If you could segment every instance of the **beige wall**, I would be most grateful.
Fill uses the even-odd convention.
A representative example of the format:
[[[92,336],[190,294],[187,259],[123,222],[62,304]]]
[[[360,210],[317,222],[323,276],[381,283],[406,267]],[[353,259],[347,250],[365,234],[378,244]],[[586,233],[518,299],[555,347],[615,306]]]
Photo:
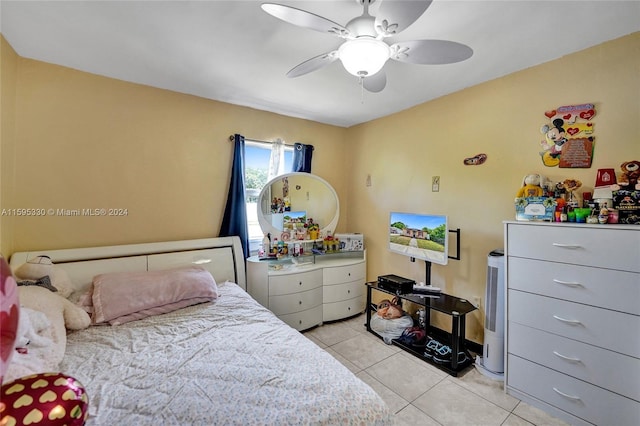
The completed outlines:
[[[0,211],[13,204],[14,176],[14,164],[15,136],[16,132],[15,122],[16,84],[18,55],[0,34]],[[7,257],[10,257],[13,238],[13,217],[5,214],[0,216],[0,253]]]
[[[283,138],[288,142],[301,141],[315,145],[313,171],[331,183],[339,194],[342,213],[338,231],[364,232],[368,251],[368,279],[390,272],[423,281],[425,265],[388,252],[385,242],[389,210],[448,214],[452,228],[461,228],[461,260],[433,268],[434,283],[461,297],[484,296],[487,253],[503,245],[502,220],[513,218],[513,201],[524,173],[539,172],[556,181],[570,177],[582,180],[587,188],[593,185],[597,167],[617,167],[625,160],[640,159],[640,109],[639,100],[640,37],[638,33],[432,101],[394,115],[347,129],[339,128],[110,79],[7,54],[3,39],[2,70],[2,207],[75,208],[119,207],[128,209],[127,217],[59,217],[23,218],[0,222],[0,246],[7,254],[17,250],[73,247],[216,236],[223,212],[232,155],[228,135],[235,132],[259,139]],[[562,105],[595,102],[596,148],[592,169],[544,168],[538,155],[544,111]],[[480,342],[482,338],[482,315],[478,312],[469,319],[467,338]],[[483,166],[463,166],[462,159],[484,152],[489,158]],[[440,192],[430,192],[431,176],[441,176]],[[372,176],[372,187],[365,186],[367,174]]]
[[[503,221],[515,218],[513,200],[526,173],[542,173],[555,182],[576,177],[589,189],[594,186],[596,170],[603,167],[618,168],[624,161],[640,159],[640,32],[632,35],[429,102],[394,115],[348,129],[349,153],[353,165],[349,182],[349,230],[365,233],[368,250],[368,277],[372,279],[382,274],[392,273],[424,281],[424,262],[410,263],[407,258],[387,252],[387,234],[389,210],[449,215],[451,228],[461,228],[461,261],[452,260],[447,266],[433,265],[432,272],[434,284],[462,297],[484,296],[487,256],[492,249],[503,247]],[[596,107],[595,126],[596,145],[593,166],[589,169],[564,169],[544,167],[539,156],[540,127],[548,121],[543,112],[559,106],[594,102]],[[481,342],[482,315],[474,314],[467,336]],[[482,166],[465,166],[462,159],[486,152],[488,159]],[[441,176],[440,192],[431,192],[431,176]],[[372,186],[365,186],[367,174],[371,174]]]
[[[248,137],[267,140],[280,137],[289,142],[301,141],[314,145],[313,171],[324,176],[346,200],[346,162],[343,143],[344,129],[102,77],[20,57],[17,84],[15,162],[16,190],[8,205],[44,209],[127,208],[127,215],[122,217],[78,217],[48,216],[16,219],[14,224],[15,238],[11,247],[12,251],[116,244],[218,236],[227,194],[233,145],[228,139],[230,134],[239,133]],[[341,222],[346,226],[346,208]]]

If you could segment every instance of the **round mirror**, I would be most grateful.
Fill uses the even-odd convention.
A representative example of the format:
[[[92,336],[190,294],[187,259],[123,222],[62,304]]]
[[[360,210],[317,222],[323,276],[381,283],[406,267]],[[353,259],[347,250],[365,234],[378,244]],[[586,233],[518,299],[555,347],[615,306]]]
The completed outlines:
[[[263,233],[271,233],[272,237],[280,238],[287,229],[287,238],[302,239],[312,239],[308,234],[303,238],[304,231],[301,226],[310,220],[319,227],[319,235],[323,236],[334,232],[339,218],[339,202],[337,194],[332,186],[322,178],[308,173],[295,172],[278,176],[267,183],[262,190],[258,198],[258,220]]]

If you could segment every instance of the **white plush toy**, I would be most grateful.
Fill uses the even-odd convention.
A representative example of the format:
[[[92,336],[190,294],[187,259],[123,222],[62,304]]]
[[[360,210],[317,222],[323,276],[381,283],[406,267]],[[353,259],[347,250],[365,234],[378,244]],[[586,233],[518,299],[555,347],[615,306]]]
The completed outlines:
[[[52,330],[51,323],[44,313],[21,306],[20,311],[15,346],[16,353],[14,353],[4,378],[4,382],[8,382],[25,376],[57,370],[57,364],[51,356],[51,352],[54,347],[54,343],[51,336]]]
[[[14,274],[18,279],[32,281],[35,285],[46,286],[46,282],[50,284],[55,288],[50,289],[65,298],[69,297],[73,290],[73,285],[66,272],[62,268],[55,266],[48,256],[38,256],[28,261],[15,270]],[[46,276],[49,279],[44,279]]]
[[[51,341],[50,335],[51,323],[44,313],[22,306],[20,310],[20,315],[18,325],[18,329],[15,346],[20,353],[24,350],[27,352],[34,347],[43,347],[48,345]]]
[[[56,365],[62,361],[66,347],[66,329],[77,330],[89,327],[91,320],[86,311],[66,299],[71,293],[73,289],[70,279],[64,270],[54,265],[48,257],[41,256],[31,260],[17,268],[13,274],[17,277],[20,306],[41,312],[46,316],[51,325],[51,338],[54,344],[49,356],[50,360]],[[52,291],[51,286],[57,291]]]

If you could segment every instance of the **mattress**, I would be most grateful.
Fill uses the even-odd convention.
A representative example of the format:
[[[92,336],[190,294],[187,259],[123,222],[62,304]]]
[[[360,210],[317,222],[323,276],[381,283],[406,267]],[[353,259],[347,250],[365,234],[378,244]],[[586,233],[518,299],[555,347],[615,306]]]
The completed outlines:
[[[93,326],[88,329],[70,333],[61,371],[78,379],[85,387],[90,400],[88,425],[318,425],[378,425],[393,424],[385,402],[367,385],[325,351],[283,322],[253,299],[235,283],[226,282],[218,285],[220,296],[217,300],[117,326]]]

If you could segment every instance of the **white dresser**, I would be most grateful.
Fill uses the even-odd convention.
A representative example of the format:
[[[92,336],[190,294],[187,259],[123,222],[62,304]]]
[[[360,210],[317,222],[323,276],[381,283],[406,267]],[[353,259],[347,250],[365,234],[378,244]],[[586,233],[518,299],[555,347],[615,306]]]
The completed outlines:
[[[640,424],[640,225],[598,225],[538,222],[505,222],[506,273],[507,309],[505,384],[508,393],[572,424],[586,424],[628,426]]]
[[[322,268],[323,280],[323,321],[331,321],[349,317],[363,312],[365,308],[365,289],[366,263],[363,258],[361,261],[346,265],[338,266],[325,266]]]
[[[294,265],[289,262],[277,263],[261,260],[254,256],[247,259],[247,290],[258,302],[269,309],[290,326],[298,330],[305,330],[326,321],[340,320],[364,312],[365,306],[365,291],[366,261],[365,252],[315,256],[315,262],[302,265]],[[278,270],[273,268],[279,264],[283,267]]]

